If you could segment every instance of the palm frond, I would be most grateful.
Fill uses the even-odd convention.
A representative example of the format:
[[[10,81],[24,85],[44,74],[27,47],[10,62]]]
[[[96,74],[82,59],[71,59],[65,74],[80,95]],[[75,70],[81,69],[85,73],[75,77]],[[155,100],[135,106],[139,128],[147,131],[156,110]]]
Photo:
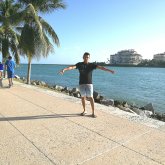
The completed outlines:
[[[35,53],[34,42],[34,34],[32,28],[27,24],[25,24],[22,30],[21,36],[20,39],[20,46],[25,54],[28,54],[28,50],[29,51],[33,54]]]
[[[9,50],[9,40],[7,39],[3,39],[2,42],[2,57],[3,55],[2,59],[6,58],[10,55]]]
[[[40,17],[40,21],[42,25],[43,29],[46,33],[47,34],[50,36],[54,43],[58,46],[60,46],[59,38],[58,37],[56,33],[52,27],[43,19]]]
[[[14,57],[17,64],[19,64],[20,61],[18,47],[19,43],[18,39],[19,41],[19,35],[15,33],[11,28],[10,30],[10,41],[9,45],[10,43],[10,48]]]
[[[25,24],[25,25],[22,30],[20,41],[20,47],[24,50],[22,51],[26,54],[31,54],[34,58],[38,58],[38,60],[41,56],[45,56],[46,54],[46,47],[47,45],[44,39],[45,38],[40,38],[40,33],[39,35],[38,29],[36,29],[28,24]]]
[[[19,43],[18,38],[19,35],[14,31],[13,30],[11,27],[8,29],[8,36],[9,36],[11,41],[13,42],[18,46]]]
[[[50,0],[46,1],[47,0],[43,1],[46,3],[42,3],[44,4],[40,6],[39,9],[40,12],[45,13],[52,12],[59,9],[65,9],[66,8],[66,4],[63,3],[62,0]]]
[[[20,62],[20,56],[17,45],[13,42],[11,42],[10,47],[16,63],[17,64],[21,63]]]
[[[47,57],[49,53],[54,53],[54,48],[50,41],[49,42],[49,38],[44,34],[44,37],[47,44],[46,51],[46,56],[43,57]]]
[[[32,25],[30,26],[33,26],[36,31],[38,31],[38,37],[41,38],[39,39],[43,41],[44,40],[43,35],[42,26],[39,20],[39,18],[35,10],[35,9],[32,4],[29,4],[27,7],[27,13],[28,15],[27,16],[28,20],[30,15],[31,19],[29,21],[31,22],[28,22]]]
[[[36,10],[37,11],[44,13],[51,12],[55,11],[53,10],[61,9],[65,9],[66,7],[65,3],[61,0],[17,0],[22,4],[23,4],[27,6],[28,4],[32,4]]]

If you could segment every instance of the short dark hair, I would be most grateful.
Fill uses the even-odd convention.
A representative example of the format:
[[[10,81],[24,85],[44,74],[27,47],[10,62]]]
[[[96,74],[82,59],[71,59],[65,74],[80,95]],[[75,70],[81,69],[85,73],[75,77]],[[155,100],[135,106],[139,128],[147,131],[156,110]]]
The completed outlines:
[[[85,52],[83,56],[84,58],[84,56],[88,56],[89,55],[90,57],[90,53],[86,52]]]
[[[11,60],[12,58],[12,56],[9,56],[8,59]]]

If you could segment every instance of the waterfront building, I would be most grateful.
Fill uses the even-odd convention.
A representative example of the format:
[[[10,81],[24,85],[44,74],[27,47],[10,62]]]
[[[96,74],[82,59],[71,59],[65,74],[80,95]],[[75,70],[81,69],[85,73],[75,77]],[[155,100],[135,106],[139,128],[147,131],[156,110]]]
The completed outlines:
[[[127,49],[129,50],[124,50],[120,51],[117,53],[113,55],[110,55],[110,64],[114,64],[125,65],[135,65],[139,64],[142,60],[142,56],[136,52],[136,51],[132,49]]]
[[[163,53],[155,54],[153,58],[154,60],[159,61],[165,61],[165,52]]]

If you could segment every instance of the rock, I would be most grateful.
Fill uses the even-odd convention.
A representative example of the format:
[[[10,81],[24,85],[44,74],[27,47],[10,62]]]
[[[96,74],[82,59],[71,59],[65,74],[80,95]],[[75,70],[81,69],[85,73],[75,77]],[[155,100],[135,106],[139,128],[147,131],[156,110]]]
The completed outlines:
[[[107,106],[114,106],[114,100],[110,99],[108,100],[100,100],[100,103]]]
[[[133,111],[137,114],[141,116],[146,116],[146,115],[143,110],[140,109],[135,107],[132,107],[131,110]]]
[[[24,81],[26,81],[26,78],[24,77],[20,78]]]
[[[127,107],[121,106],[123,105],[118,105],[117,107],[122,110],[128,112],[135,114],[136,114],[133,110]]]
[[[122,104],[124,107],[129,108],[130,108],[130,105],[128,103],[124,101]]]
[[[62,90],[67,91],[69,91],[69,89],[70,88],[66,87]]]
[[[53,86],[55,90],[62,91],[63,89],[63,87],[61,86],[55,85]]]
[[[69,92],[70,97],[71,96],[74,96],[72,92]]]
[[[47,85],[46,82],[42,81],[41,80],[40,85],[45,86]]]
[[[114,106],[118,107],[118,105],[122,105],[122,102],[117,100],[114,101]]]
[[[160,120],[162,119],[162,114],[156,112],[152,117],[157,119]]]
[[[125,109],[129,112],[135,114],[136,114],[133,110],[127,107]]]
[[[104,98],[105,97],[100,95],[100,100],[103,100]]]
[[[151,117],[153,114],[151,111],[145,110],[143,111],[147,117]]]
[[[40,85],[40,81],[35,80],[34,83],[35,81],[36,85]]]
[[[74,92],[73,95],[75,97],[80,98],[81,96],[79,92]]]
[[[17,75],[15,75],[14,78],[19,79],[21,78]]]
[[[72,93],[79,92],[79,89],[77,88],[73,88],[71,91]]]
[[[70,92],[69,88],[67,87],[64,88],[60,91],[63,92],[64,92],[69,94]]]
[[[77,98],[81,98],[81,95],[79,91],[77,94]]]
[[[155,112],[155,111],[153,107],[152,103],[150,103],[146,105],[145,104],[144,109],[147,110],[152,111],[153,115]]]
[[[165,113],[163,114],[158,112],[154,112],[156,113],[152,115],[152,117],[165,122]]]
[[[51,89],[54,90],[54,87],[52,86],[49,86],[47,87]]]
[[[95,91],[93,93],[93,98],[98,100],[100,97],[99,93]]]
[[[162,115],[162,121],[164,121],[165,123],[165,113],[163,114]]]
[[[36,86],[37,85],[35,81],[32,81],[31,84]]]

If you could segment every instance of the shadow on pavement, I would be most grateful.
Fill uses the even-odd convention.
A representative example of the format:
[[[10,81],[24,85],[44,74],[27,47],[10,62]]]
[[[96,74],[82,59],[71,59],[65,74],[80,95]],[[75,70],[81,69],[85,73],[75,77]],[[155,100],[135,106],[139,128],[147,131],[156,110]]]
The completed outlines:
[[[0,121],[10,121],[25,120],[30,120],[43,119],[58,118],[73,117],[78,117],[79,116],[80,118],[80,114],[55,114],[51,115],[44,115],[30,116],[26,116],[12,117],[2,117],[1,116]]]

